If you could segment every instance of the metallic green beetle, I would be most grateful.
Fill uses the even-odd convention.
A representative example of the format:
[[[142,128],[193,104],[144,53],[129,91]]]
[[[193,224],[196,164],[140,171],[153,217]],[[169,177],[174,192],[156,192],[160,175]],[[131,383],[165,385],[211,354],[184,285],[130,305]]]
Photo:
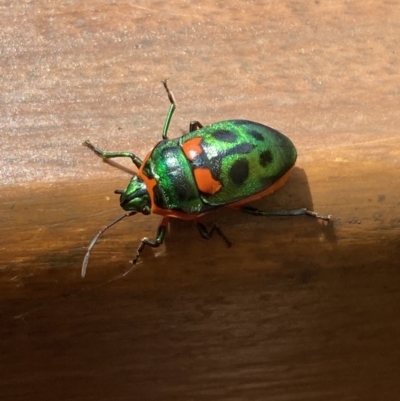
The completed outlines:
[[[215,123],[205,127],[197,121],[190,122],[189,133],[175,139],[168,139],[167,134],[170,122],[176,106],[174,97],[167,85],[167,81],[162,81],[170,102],[170,106],[164,126],[162,138],[147,155],[143,161],[132,152],[106,152],[96,148],[87,140],[83,144],[105,160],[118,157],[129,157],[138,169],[125,190],[115,190],[120,196],[120,206],[128,212],[104,228],[95,236],[88,249],[82,267],[82,276],[85,275],[91,250],[104,231],[124,218],[139,213],[147,214],[154,213],[163,216],[155,240],[143,238],[132,263],[136,263],[145,246],[157,247],[163,243],[169,218],[177,218],[187,220],[195,220],[201,236],[209,240],[216,231],[230,247],[231,243],[215,223],[210,230],[198,221],[199,217],[217,208],[227,207],[258,216],[290,216],[307,215],[329,221],[330,216],[321,216],[304,208],[286,211],[263,211],[244,205],[272,193],[282,186],[287,180],[297,157],[297,152],[291,140],[276,130],[255,122],[244,120],[231,120]]]

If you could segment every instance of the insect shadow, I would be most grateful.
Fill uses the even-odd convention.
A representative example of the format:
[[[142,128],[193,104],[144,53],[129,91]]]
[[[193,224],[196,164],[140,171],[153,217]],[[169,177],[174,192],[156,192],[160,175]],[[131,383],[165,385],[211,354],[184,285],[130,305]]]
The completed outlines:
[[[334,220],[328,222],[306,216],[271,216],[265,217],[251,216],[224,207],[202,217],[202,222],[208,227],[217,223],[232,244],[231,249],[227,249],[224,242],[217,236],[210,241],[205,241],[199,236],[194,223],[171,218],[164,248],[169,259],[173,255],[181,255],[182,263],[194,263],[199,255],[210,255],[214,258],[225,257],[229,258],[230,251],[236,257],[242,252],[248,253],[249,248],[256,246],[260,249],[264,247],[272,247],[276,250],[276,245],[287,243],[299,237],[306,238],[311,243],[315,242],[329,244],[330,249],[337,240],[334,227]],[[304,169],[295,166],[292,171],[291,176],[286,185],[274,193],[248,205],[264,210],[290,210],[304,207],[310,210],[315,210],[307,175]],[[247,261],[251,263],[251,258]]]

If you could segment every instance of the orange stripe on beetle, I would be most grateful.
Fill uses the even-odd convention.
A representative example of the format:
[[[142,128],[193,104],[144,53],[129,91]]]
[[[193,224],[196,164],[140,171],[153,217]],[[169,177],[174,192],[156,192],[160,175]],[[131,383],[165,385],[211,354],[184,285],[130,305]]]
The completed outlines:
[[[201,146],[202,138],[198,137],[196,137],[189,140],[182,145],[182,149],[184,153],[188,160],[194,160],[199,154],[203,153],[203,149]]]
[[[222,184],[218,181],[213,178],[210,170],[205,168],[196,168],[194,171],[194,177],[199,191],[205,194],[214,194],[222,188]]]

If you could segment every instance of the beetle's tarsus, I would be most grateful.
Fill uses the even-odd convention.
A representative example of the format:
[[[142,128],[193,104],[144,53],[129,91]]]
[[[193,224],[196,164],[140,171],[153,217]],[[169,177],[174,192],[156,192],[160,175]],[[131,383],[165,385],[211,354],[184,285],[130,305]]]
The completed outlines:
[[[155,248],[160,246],[163,242],[164,236],[163,238],[164,233],[162,233],[162,238],[159,238],[160,233],[159,231],[157,239],[153,241],[146,237],[143,238],[138,248],[135,256],[133,260],[129,261],[134,265],[136,265],[140,255],[146,246],[146,245]]]
[[[134,265],[136,265],[137,262],[140,256],[140,255],[144,249],[146,245],[146,244],[150,246],[159,246],[160,244],[157,245],[153,244],[151,245],[147,243],[150,240],[146,237],[144,237],[141,241],[141,243],[138,248],[135,256],[133,260],[129,261]]]
[[[94,150],[95,146],[89,141],[91,140],[87,140],[83,142],[82,145],[92,150]]]
[[[199,121],[195,120],[194,120],[189,123],[189,132],[192,132],[197,130],[203,128],[203,126]]]
[[[315,212],[311,211],[307,209],[305,209],[305,214],[312,217],[327,221],[330,221],[333,215],[323,216]]]
[[[207,229],[205,225],[199,222],[197,222],[197,227],[201,237],[207,240],[211,239],[212,236],[214,232],[218,232],[216,233],[224,240],[228,247],[232,247],[232,243],[223,232],[217,224],[213,224],[213,225],[210,230]]]
[[[176,105],[175,99],[173,94],[170,90],[167,84],[168,78],[164,80],[163,79],[162,83],[167,93],[169,100],[171,104]]]
[[[166,230],[168,224],[169,218],[168,216],[165,216],[161,221],[157,230],[156,239],[154,240],[150,240],[149,238],[145,237],[141,240],[141,244],[139,246],[135,255],[134,259],[129,262],[133,264],[134,265],[136,265],[141,253],[142,253],[145,247],[148,246],[155,248],[159,247],[164,241]]]
[[[167,93],[169,101],[170,101],[170,105],[164,125],[162,137],[164,140],[169,138],[168,137],[168,131],[171,120],[176,107],[176,104],[175,99],[173,94],[168,87],[167,83],[167,79],[165,79],[162,83]]]
[[[292,210],[267,211],[263,211],[253,207],[249,206],[244,206],[237,209],[244,213],[251,214],[251,215],[268,217],[271,216],[297,216],[306,215],[327,221],[331,220],[331,215],[327,216],[323,216],[313,211],[306,209],[308,208],[303,208]]]
[[[104,158],[103,154],[104,152],[102,151],[90,142],[90,140],[87,140],[83,142],[82,145],[88,148],[93,151],[96,155],[102,158]]]

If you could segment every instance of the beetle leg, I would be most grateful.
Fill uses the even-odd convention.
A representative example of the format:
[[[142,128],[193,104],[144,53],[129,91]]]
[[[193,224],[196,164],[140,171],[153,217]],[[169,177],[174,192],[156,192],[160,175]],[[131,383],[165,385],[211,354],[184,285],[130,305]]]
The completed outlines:
[[[87,140],[81,144],[92,150],[95,154],[104,159],[107,159],[121,157],[126,157],[131,158],[132,162],[136,165],[136,167],[140,168],[142,164],[142,160],[131,152],[106,152],[96,147],[88,140]]]
[[[203,125],[198,121],[194,121],[196,120],[189,122],[189,132],[192,132],[197,130],[203,128]]]
[[[138,260],[140,255],[146,246],[146,245],[155,248],[160,246],[164,241],[164,239],[166,232],[167,224],[168,226],[169,217],[165,216],[162,220],[157,230],[157,232],[155,240],[150,240],[149,238],[145,237],[141,240],[141,243],[137,250],[136,254],[134,258],[130,263],[134,265],[136,264]]]
[[[167,83],[167,79],[165,79],[162,83],[167,93],[169,101],[170,101],[170,105],[164,125],[162,137],[164,139],[168,139],[167,132],[168,134],[168,129],[174,112],[176,107],[176,104],[175,99],[173,94],[169,89]]]
[[[215,224],[214,223],[210,230],[207,229],[205,225],[197,221],[196,223],[197,225],[198,230],[202,238],[209,240],[212,236],[214,232],[214,231],[218,233],[225,242],[229,248],[232,246],[232,242],[228,239],[220,228]]]
[[[324,216],[320,215],[316,213],[305,208],[293,210],[268,211],[262,211],[253,207],[247,206],[237,208],[240,212],[246,213],[257,216],[293,216],[306,215],[320,219],[328,221],[331,219],[332,215]]]

